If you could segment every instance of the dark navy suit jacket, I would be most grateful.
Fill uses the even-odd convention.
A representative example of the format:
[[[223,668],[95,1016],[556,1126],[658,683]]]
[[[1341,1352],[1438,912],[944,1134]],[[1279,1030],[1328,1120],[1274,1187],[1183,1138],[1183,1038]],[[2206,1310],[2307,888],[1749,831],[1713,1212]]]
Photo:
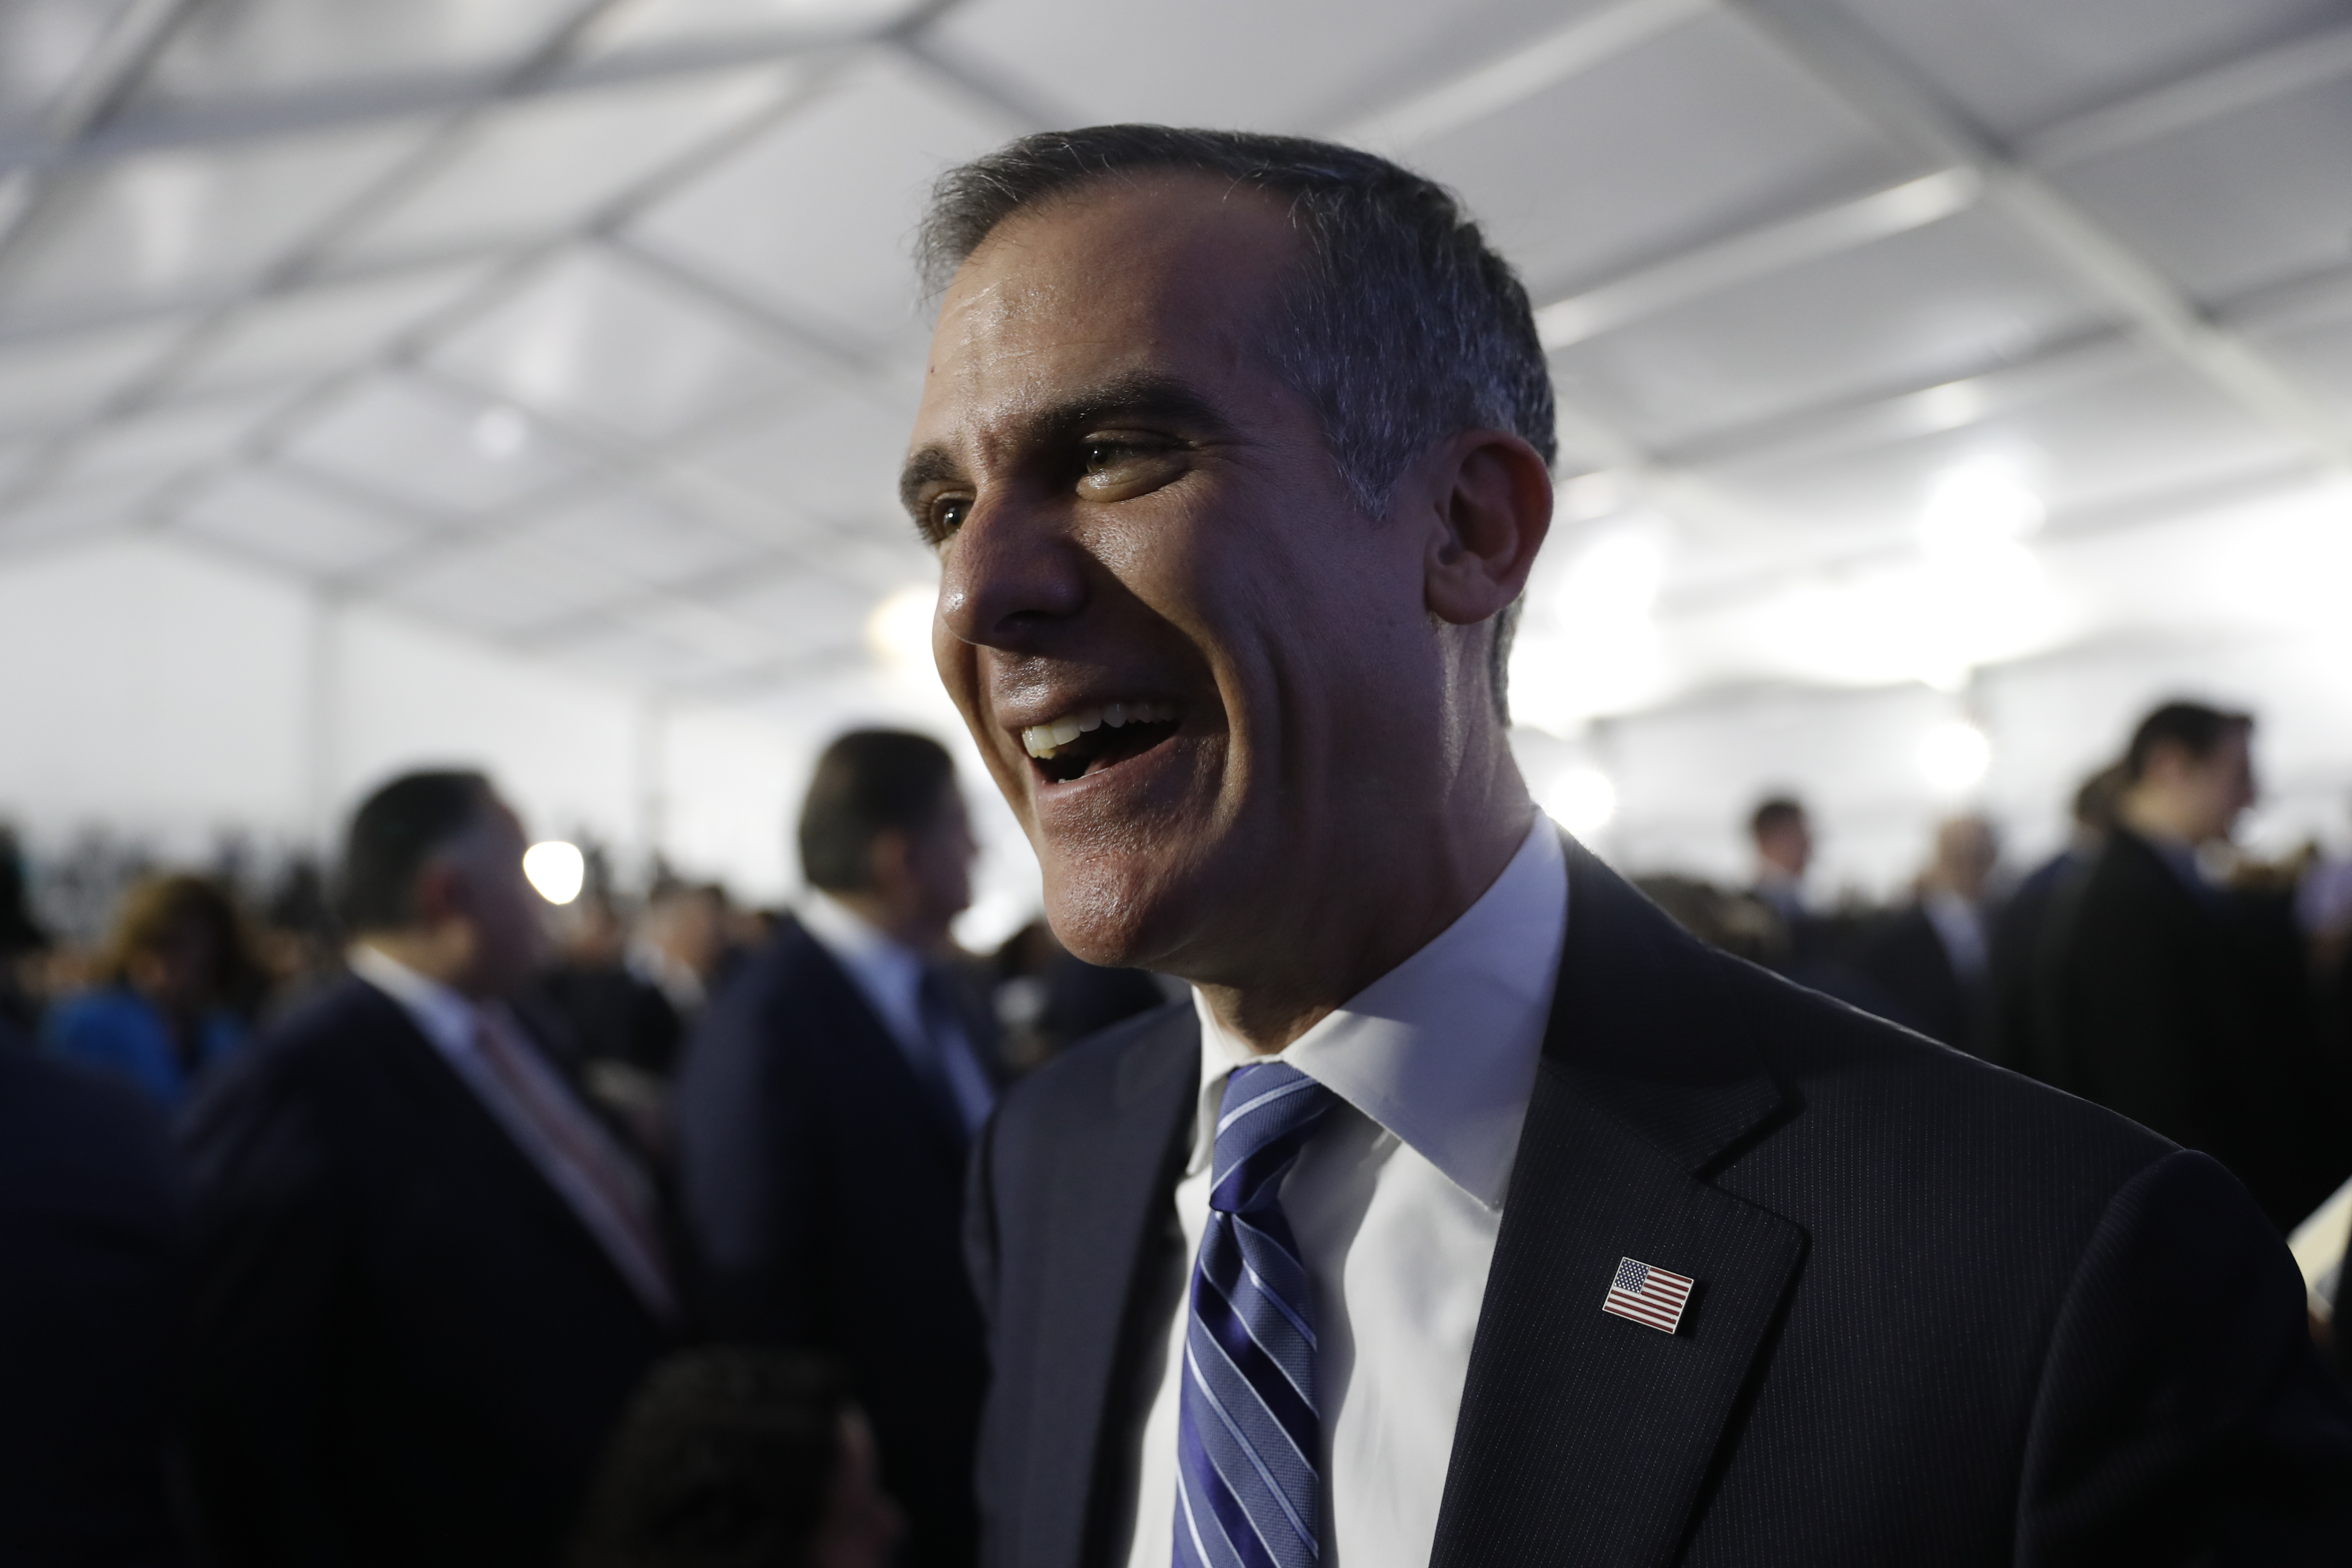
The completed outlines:
[[[1472,1354],[1433,1557],[1437,1568],[1566,1564],[2338,1563],[2352,1560],[2352,1412],[2309,1345],[2296,1268],[2251,1199],[2219,1166],[2109,1114],[1857,1013],[1703,947],[1573,844],[1570,922],[1554,1007]],[[1168,1259],[1171,1190],[1190,1138],[1200,1041],[1192,1010],[1177,1006],[1124,1026],[1045,1068],[1008,1099],[977,1156],[968,1242],[994,1355],[980,1474],[988,1563],[1003,1568],[1066,1568],[1118,1562],[1139,1390],[1135,1368]],[[1696,1279],[1686,1317],[1673,1336],[1601,1311],[1602,1296],[1625,1256]]]
[[[166,1464],[184,1296],[184,1198],[162,1113],[130,1088],[83,1068],[37,1056],[0,1022],[0,1564],[82,1564],[125,1568],[180,1562],[180,1542],[167,1501]]]
[[[704,1261],[707,1318],[714,1335],[826,1350],[847,1363],[874,1427],[887,1487],[908,1510],[912,1527],[905,1561],[924,1565],[970,1563],[976,1535],[970,1472],[984,1373],[979,1321],[959,1252],[966,1134],[922,1089],[903,1052],[839,963],[797,922],[787,922],[707,1008],[682,1062],[677,1104],[682,1197]],[[966,1024],[984,1047],[985,1025],[975,1016]]]
[[[475,1565],[532,1568],[558,1562],[605,1434],[639,1375],[670,1338],[572,1209],[396,1003],[354,977],[289,1015],[201,1094],[182,1137],[199,1188],[189,1456],[207,1543],[225,1568],[289,1564]]]

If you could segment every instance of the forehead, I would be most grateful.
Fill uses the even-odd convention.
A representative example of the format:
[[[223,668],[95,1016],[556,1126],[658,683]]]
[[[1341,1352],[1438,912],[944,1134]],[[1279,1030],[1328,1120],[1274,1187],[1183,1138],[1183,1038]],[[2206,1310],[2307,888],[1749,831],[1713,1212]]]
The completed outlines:
[[[992,231],[960,270],[945,296],[931,350],[918,430],[935,440],[966,419],[1036,408],[1067,387],[1144,373],[1173,371],[1189,380],[1272,379],[1256,346],[1267,306],[1300,252],[1284,204],[1261,191],[1195,174],[1173,173],[1098,181],[1013,216]]]

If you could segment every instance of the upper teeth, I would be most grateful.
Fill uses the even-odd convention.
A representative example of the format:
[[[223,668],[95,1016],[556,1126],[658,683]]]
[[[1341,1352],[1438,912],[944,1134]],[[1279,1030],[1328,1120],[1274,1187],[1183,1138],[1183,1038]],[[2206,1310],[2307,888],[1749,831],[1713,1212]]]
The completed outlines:
[[[1082,734],[1105,726],[1118,728],[1129,723],[1148,723],[1171,721],[1177,716],[1174,704],[1157,701],[1114,702],[1066,715],[1051,721],[1024,729],[1020,736],[1030,755],[1040,760],[1049,759]]]

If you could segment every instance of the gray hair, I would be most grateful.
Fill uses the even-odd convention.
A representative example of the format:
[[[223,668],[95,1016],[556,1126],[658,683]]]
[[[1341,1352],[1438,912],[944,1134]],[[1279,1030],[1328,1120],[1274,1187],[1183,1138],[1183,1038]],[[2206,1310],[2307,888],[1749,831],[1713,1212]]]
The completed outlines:
[[[1305,254],[1300,277],[1284,291],[1269,340],[1276,372],[1315,409],[1337,470],[1356,503],[1370,516],[1382,515],[1405,468],[1440,442],[1465,429],[1496,428],[1520,436],[1549,464],[1557,458],[1553,388],[1527,292],[1515,273],[1444,187],[1372,153],[1303,138],[1121,124],[1032,135],[948,172],[938,182],[918,238],[924,283],[936,293],[997,226],[1016,212],[1105,179],[1150,169],[1199,173],[1284,196]],[[1507,722],[1507,661],[1518,606],[1498,615],[1489,668],[1496,713]]]

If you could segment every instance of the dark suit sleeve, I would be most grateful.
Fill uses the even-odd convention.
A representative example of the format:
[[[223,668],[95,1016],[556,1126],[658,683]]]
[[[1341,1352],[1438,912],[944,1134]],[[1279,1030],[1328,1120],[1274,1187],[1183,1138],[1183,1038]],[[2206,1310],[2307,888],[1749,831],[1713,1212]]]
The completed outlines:
[[[807,1095],[795,1092],[784,1058],[789,1041],[771,1037],[773,1026],[758,995],[739,989],[707,1015],[684,1059],[677,1094],[679,1184],[684,1211],[701,1266],[701,1306],[707,1325],[715,1336],[795,1345],[821,1342],[815,1275],[821,1252],[812,1230],[828,1208],[815,1190],[820,1166]]]
[[[313,1110],[284,1085],[255,1074],[233,1080],[196,1109],[182,1138],[197,1189],[187,1458],[202,1530],[215,1561],[256,1565],[334,1563],[333,1536],[314,1468],[329,1325],[342,1269],[340,1201],[326,1138]]]
[[[2301,1280],[2285,1249],[2247,1192],[2208,1156],[2181,1151],[2155,1163],[2117,1193],[2081,1263],[2055,1325],[2027,1446],[2016,1562],[2022,1568],[2102,1563],[2341,1564],[2352,1561],[2352,1413],[2308,1340]]]

